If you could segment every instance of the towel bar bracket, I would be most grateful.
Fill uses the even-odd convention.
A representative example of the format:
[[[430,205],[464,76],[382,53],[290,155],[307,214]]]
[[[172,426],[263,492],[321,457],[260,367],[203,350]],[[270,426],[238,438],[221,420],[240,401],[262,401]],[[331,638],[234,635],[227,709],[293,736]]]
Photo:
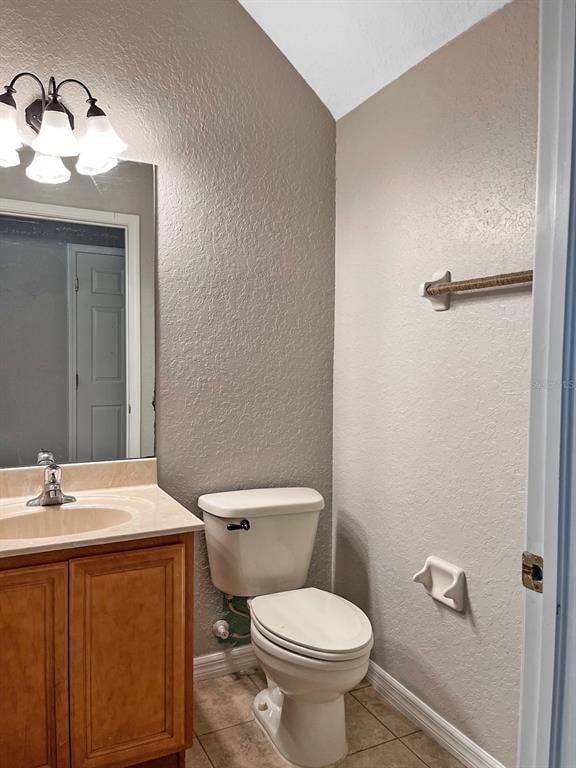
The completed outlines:
[[[451,282],[451,271],[438,272],[433,274],[432,280],[422,283],[419,290],[419,295],[423,297],[428,298],[432,306],[435,311],[447,311],[450,307],[451,294],[448,292],[437,295],[429,293],[429,289],[439,285]]]
[[[456,281],[452,281],[450,271],[434,273],[432,280],[420,285],[419,294],[430,301],[435,311],[444,311],[450,308],[450,297],[452,293],[458,293],[519,285],[531,285],[533,281],[533,270],[528,270]]]

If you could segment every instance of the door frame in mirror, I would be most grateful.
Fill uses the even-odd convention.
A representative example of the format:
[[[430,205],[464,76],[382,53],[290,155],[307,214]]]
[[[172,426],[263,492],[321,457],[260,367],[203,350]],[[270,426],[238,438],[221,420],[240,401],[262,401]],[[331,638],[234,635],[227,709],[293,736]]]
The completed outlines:
[[[126,458],[139,458],[141,454],[141,302],[140,279],[140,215],[38,203],[0,198],[0,215],[7,215],[119,228],[123,229],[125,234],[126,282],[126,403]]]

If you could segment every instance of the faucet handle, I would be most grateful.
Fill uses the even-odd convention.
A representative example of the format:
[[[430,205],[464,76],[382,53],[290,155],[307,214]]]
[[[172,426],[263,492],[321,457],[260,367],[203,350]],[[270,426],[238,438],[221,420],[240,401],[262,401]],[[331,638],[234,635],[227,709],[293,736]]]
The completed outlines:
[[[53,462],[45,466],[45,476],[46,482],[55,485],[60,485],[62,472],[60,466]]]
[[[37,464],[41,466],[45,466],[50,465],[55,463],[54,459],[54,455],[52,452],[43,450],[41,449],[37,455]]]

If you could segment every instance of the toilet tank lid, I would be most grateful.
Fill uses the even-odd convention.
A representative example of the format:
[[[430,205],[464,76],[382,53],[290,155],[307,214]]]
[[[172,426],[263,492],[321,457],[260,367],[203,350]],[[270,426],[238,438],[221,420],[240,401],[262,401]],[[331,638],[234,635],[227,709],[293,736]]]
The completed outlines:
[[[321,494],[314,489],[298,487],[287,487],[283,488],[268,488],[232,491],[202,495],[198,500],[198,506],[206,512],[215,516],[225,518],[250,517],[319,511],[324,508],[324,500]]]

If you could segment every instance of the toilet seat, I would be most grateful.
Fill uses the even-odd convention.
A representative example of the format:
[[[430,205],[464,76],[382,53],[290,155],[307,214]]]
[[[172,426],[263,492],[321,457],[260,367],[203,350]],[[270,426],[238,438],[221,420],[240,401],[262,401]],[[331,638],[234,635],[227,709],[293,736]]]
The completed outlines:
[[[344,659],[340,657],[327,659],[317,658],[293,651],[271,641],[265,636],[260,631],[256,626],[252,624],[251,633],[251,638],[255,654],[261,664],[265,666],[260,657],[260,653],[264,652],[269,657],[274,657],[277,663],[284,665],[284,669],[291,669],[291,674],[295,674],[296,669],[301,670],[296,674],[316,674],[320,673],[330,675],[358,669],[367,666],[370,655],[371,647],[365,649],[364,654],[355,658]],[[305,685],[310,686],[310,678],[305,678]]]
[[[373,643],[372,638],[367,644],[361,648],[347,653],[339,652],[329,652],[312,649],[293,643],[275,635],[267,630],[256,620],[252,617],[252,628],[255,628],[260,637],[264,637],[273,645],[300,656],[321,661],[338,662],[357,659],[362,657],[370,651]]]
[[[315,588],[309,588],[258,596],[249,603],[253,625],[258,633],[274,645],[306,658],[337,662],[362,658],[369,652],[373,644],[372,629],[368,618],[358,607],[341,597]]]

